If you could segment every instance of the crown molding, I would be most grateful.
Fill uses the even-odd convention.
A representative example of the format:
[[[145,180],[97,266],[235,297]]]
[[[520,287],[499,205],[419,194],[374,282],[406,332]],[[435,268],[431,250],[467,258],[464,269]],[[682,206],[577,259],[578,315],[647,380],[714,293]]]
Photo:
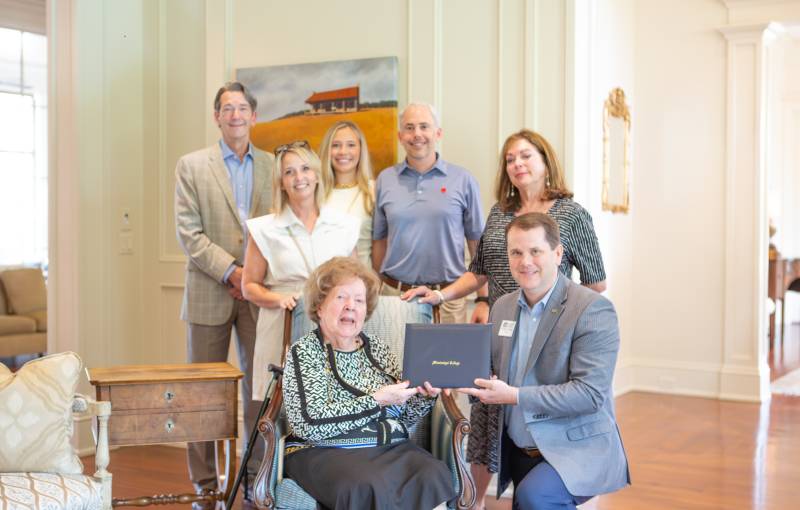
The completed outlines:
[[[776,22],[770,22],[766,23],[742,24],[724,26],[717,29],[729,40],[734,40],[761,37],[772,39],[779,37],[787,32],[787,28],[784,24]],[[793,30],[797,31],[794,25],[791,25]]]

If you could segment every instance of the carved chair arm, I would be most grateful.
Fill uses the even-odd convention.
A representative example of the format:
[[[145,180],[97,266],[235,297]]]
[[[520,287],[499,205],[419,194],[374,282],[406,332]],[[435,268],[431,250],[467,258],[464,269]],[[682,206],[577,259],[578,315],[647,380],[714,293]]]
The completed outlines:
[[[254,482],[254,498],[256,505],[259,509],[271,509],[275,508],[274,489],[271,485],[273,477],[273,470],[278,468],[274,459],[280,439],[276,433],[276,423],[279,418],[283,402],[282,389],[282,381],[279,380],[276,385],[269,404],[258,424],[258,430],[265,443],[264,457]]]
[[[476,498],[476,494],[475,485],[463,454],[462,448],[465,437],[470,433],[471,429],[470,423],[464,416],[455,401],[453,393],[448,394],[442,393],[440,396],[445,414],[452,428],[451,446],[457,469],[457,474],[462,489],[457,502],[457,508],[462,509],[466,509],[470,508],[475,504]]]
[[[76,394],[73,399],[72,410],[74,414],[93,416],[97,418],[97,427],[93,430],[96,445],[95,458],[96,471],[93,476],[101,481],[103,510],[111,510],[111,487],[112,475],[107,470],[110,459],[108,437],[108,421],[111,414],[111,403],[107,401],[97,401],[85,395]]]

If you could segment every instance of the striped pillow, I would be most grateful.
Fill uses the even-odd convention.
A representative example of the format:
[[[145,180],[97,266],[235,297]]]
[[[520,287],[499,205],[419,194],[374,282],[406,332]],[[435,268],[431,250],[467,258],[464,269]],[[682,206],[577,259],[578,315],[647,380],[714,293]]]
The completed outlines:
[[[83,467],[70,442],[73,430],[72,403],[82,365],[80,358],[74,352],[65,352],[36,359],[26,363],[17,373],[11,373],[8,368],[0,363],[0,472],[45,472],[67,474],[81,474]]]

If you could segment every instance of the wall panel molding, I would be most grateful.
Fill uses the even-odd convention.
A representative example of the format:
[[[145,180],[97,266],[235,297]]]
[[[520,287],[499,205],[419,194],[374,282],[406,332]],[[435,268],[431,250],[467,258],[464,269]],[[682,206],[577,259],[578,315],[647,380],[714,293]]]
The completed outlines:
[[[157,97],[158,109],[158,246],[159,262],[175,262],[176,255],[166,253],[165,232],[167,206],[166,201],[167,155],[167,48],[166,40],[167,28],[167,0],[159,0],[158,9],[158,58],[157,73],[158,93]]]
[[[503,61],[505,44],[503,44],[504,24],[503,7],[505,2],[497,1],[497,37],[496,70],[497,77],[496,120],[496,135],[498,152],[504,142],[503,126],[504,124],[504,116],[503,112],[504,100],[503,87],[504,89],[504,70]]]
[[[753,400],[770,399],[769,368],[767,364],[766,311],[765,307],[767,264],[766,193],[765,144],[767,125],[767,67],[769,46],[781,29],[773,24],[725,27],[720,30],[728,43],[725,214],[724,315],[723,328],[723,366],[720,374],[721,394],[734,395],[747,391]]]
[[[535,32],[535,21],[538,17],[538,7],[539,5],[537,0],[525,0],[524,15],[524,51],[523,56],[524,80],[524,90],[523,101],[524,119],[525,127],[531,129],[535,129],[535,100],[537,90],[535,86],[535,78],[538,74],[538,70],[536,67],[538,60],[536,57],[538,50]]]
[[[407,82],[406,87],[407,97],[407,101],[414,97],[413,94],[413,83],[412,79],[413,73],[412,57],[413,53],[413,14],[413,0],[407,0],[407,44],[406,48],[407,54],[406,60],[407,62],[407,74],[406,78]]]
[[[433,37],[433,48],[434,56],[432,82],[433,92],[433,103],[438,110],[441,117],[444,117],[442,92],[444,71],[442,54],[443,48],[443,27],[442,0],[433,0],[433,22],[434,26]]]
[[[159,287],[158,298],[159,320],[158,339],[159,363],[183,363],[186,358],[186,325],[180,318],[180,311],[185,285],[181,283],[160,282]]]

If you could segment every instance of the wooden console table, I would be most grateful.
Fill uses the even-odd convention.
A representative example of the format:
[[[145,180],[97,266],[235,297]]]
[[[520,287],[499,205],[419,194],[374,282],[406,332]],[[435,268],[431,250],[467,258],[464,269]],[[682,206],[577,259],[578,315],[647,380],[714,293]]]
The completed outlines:
[[[169,365],[134,365],[87,369],[90,382],[96,389],[97,400],[111,401],[112,413],[108,424],[109,446],[123,446],[180,442],[215,441],[217,477],[219,490],[202,494],[157,495],[128,499],[112,499],[112,506],[144,506],[154,504],[190,503],[197,501],[225,501],[231,490],[236,470],[235,442],[237,435],[237,384],[243,374],[228,363],[198,363]]]

